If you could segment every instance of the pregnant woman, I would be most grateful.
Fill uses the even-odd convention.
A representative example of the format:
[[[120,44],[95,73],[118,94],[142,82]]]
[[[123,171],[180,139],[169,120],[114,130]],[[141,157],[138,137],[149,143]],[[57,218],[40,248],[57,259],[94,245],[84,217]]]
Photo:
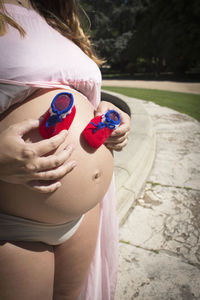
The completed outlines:
[[[12,176],[11,172],[2,171],[0,185],[1,196],[0,201],[0,299],[78,299],[114,299],[117,261],[117,225],[113,189],[113,160],[112,149],[120,150],[126,145],[129,128],[129,117],[107,101],[99,104],[100,96],[101,77],[98,67],[94,61],[98,62],[90,48],[89,42],[80,27],[74,1],[17,1],[11,0],[0,3],[4,26],[7,22],[7,28],[1,27],[0,49],[1,53],[0,64],[0,103],[1,115],[0,130],[2,145],[5,145],[7,153],[14,153],[20,143],[24,145],[23,155],[18,159],[19,166],[15,163],[13,170],[14,174],[18,172],[18,176]],[[64,132],[51,139],[44,141],[38,132],[38,121],[26,121],[26,119],[37,120],[46,112],[55,96],[62,91],[72,93],[75,100],[76,114],[68,133]],[[106,144],[95,150],[88,146],[82,135],[82,131],[94,115],[101,114],[114,107],[121,116],[121,126],[111,135]],[[5,156],[9,160],[1,150],[0,157],[0,165]],[[12,170],[11,162],[8,169]]]

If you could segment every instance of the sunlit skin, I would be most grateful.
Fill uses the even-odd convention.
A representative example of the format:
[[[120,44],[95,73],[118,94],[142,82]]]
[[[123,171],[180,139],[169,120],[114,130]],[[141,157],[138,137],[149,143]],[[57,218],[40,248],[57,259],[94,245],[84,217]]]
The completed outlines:
[[[126,145],[130,128],[130,120],[128,115],[119,110],[121,120],[121,124],[103,145],[95,151],[88,147],[81,134],[85,126],[95,114],[105,113],[110,109],[118,109],[106,101],[101,101],[95,112],[93,107],[84,96],[74,91],[75,104],[77,113],[73,123],[68,132],[47,140],[43,140],[38,132],[39,123],[38,118],[46,112],[53,98],[60,90],[43,90],[12,108],[1,116],[0,129],[0,187],[2,196],[0,200],[0,211],[12,215],[16,215],[42,222],[58,224],[69,221],[85,213],[84,217],[78,229],[72,237],[61,244],[54,246],[43,243],[40,237],[37,237],[39,242],[17,241],[0,241],[0,299],[14,299],[77,300],[85,281],[90,285],[88,290],[92,289],[96,292],[98,287],[92,284],[93,278],[98,281],[102,277],[101,268],[106,270],[108,279],[114,282],[110,276],[113,272],[112,261],[109,265],[109,255],[116,254],[116,239],[114,229],[109,223],[114,213],[112,211],[114,203],[113,194],[113,186],[108,189],[113,171],[113,161],[112,150],[121,151]],[[32,9],[28,0],[20,0],[21,4],[16,0],[6,1],[22,8]],[[43,2],[47,8],[53,3],[61,10],[63,0],[49,1],[36,0],[39,3]],[[70,0],[64,3],[74,9],[76,4],[75,0]],[[102,203],[101,200],[107,189],[108,194]],[[72,68],[72,76],[75,76],[75,81],[79,79]],[[99,281],[99,288],[104,289],[104,283]],[[71,23],[73,14],[69,13],[68,17]],[[13,55],[15,55],[15,45],[13,39]],[[92,274],[89,270],[93,258]],[[93,256],[97,248],[97,256]],[[97,105],[97,99],[92,99]],[[83,71],[88,72],[87,66]],[[112,267],[109,271],[106,266]],[[116,220],[111,221],[112,226]],[[77,34],[75,29],[72,34]],[[51,43],[55,43],[53,37]],[[26,231],[26,225],[22,230]],[[94,77],[94,88],[96,82]],[[56,70],[52,69],[52,74]],[[106,224],[109,228],[107,232]],[[98,59],[93,56],[95,61]],[[14,230],[18,230],[17,226]]]
[[[87,99],[78,92],[73,91],[76,113],[75,117],[67,135],[65,144],[63,144],[63,149],[67,146],[71,146],[74,150],[71,155],[70,159],[76,166],[60,180],[62,186],[53,193],[44,194],[33,191],[22,185],[12,184],[0,182],[0,189],[4,196],[0,201],[0,210],[6,213],[49,223],[63,223],[71,220],[83,214],[93,207],[102,199],[108,188],[112,177],[113,169],[113,157],[111,152],[104,144],[97,150],[88,146],[82,135],[82,131],[94,115],[94,109]],[[37,119],[46,112],[50,105],[51,101],[61,90],[53,90],[39,93],[7,114],[0,124],[0,132],[9,126],[26,118]],[[39,134],[38,128],[24,135],[25,140],[32,143],[37,142],[43,139]]]

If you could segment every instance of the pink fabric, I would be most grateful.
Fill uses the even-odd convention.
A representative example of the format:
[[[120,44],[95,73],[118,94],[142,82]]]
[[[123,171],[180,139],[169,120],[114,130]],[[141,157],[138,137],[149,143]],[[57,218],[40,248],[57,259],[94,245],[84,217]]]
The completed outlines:
[[[37,88],[51,88],[56,87],[65,89],[71,88],[79,91],[86,96],[96,109],[100,100],[101,78],[100,72],[96,64],[83,53],[80,48],[64,37],[48,25],[43,18],[34,11],[10,4],[6,4],[6,8],[9,13],[26,31],[26,37],[22,38],[16,29],[9,27],[8,33],[0,38],[0,112],[3,112],[16,102],[22,101]],[[112,182],[106,194],[101,202],[100,221],[99,231],[96,250],[84,287],[78,300],[113,300],[115,291],[117,275],[118,259],[118,225],[116,213],[114,189],[114,179]]]

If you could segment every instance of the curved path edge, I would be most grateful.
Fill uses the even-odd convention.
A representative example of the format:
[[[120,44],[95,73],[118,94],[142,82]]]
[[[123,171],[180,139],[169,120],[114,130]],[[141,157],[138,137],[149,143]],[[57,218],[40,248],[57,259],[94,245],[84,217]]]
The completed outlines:
[[[115,164],[114,168],[116,185],[117,205],[117,210],[119,223],[119,227],[123,225],[134,205],[135,201],[140,195],[152,168],[156,151],[156,137],[152,120],[143,106],[140,100],[112,92],[103,90],[104,96],[106,96],[106,94],[114,96],[126,103],[130,109],[131,113],[131,128],[128,145],[124,148],[122,152],[115,152]]]

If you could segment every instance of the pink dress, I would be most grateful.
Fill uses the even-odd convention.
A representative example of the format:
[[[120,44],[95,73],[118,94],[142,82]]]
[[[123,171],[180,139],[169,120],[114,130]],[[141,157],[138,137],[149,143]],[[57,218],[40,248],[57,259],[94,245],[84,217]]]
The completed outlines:
[[[6,35],[0,37],[0,113],[6,110],[12,105],[17,102],[21,102],[37,88],[72,88],[77,90],[84,94],[96,109],[100,101],[101,79],[101,74],[97,66],[82,50],[69,40],[64,37],[48,25],[44,19],[36,12],[28,9],[11,4],[6,4],[6,8],[10,15],[23,27],[26,32],[25,38],[22,38],[17,30],[11,27]],[[100,221],[99,232],[95,254],[91,264],[88,276],[81,294],[78,300],[113,300],[116,286],[118,261],[118,230],[115,201],[114,186],[113,179],[110,187],[101,202]]]

